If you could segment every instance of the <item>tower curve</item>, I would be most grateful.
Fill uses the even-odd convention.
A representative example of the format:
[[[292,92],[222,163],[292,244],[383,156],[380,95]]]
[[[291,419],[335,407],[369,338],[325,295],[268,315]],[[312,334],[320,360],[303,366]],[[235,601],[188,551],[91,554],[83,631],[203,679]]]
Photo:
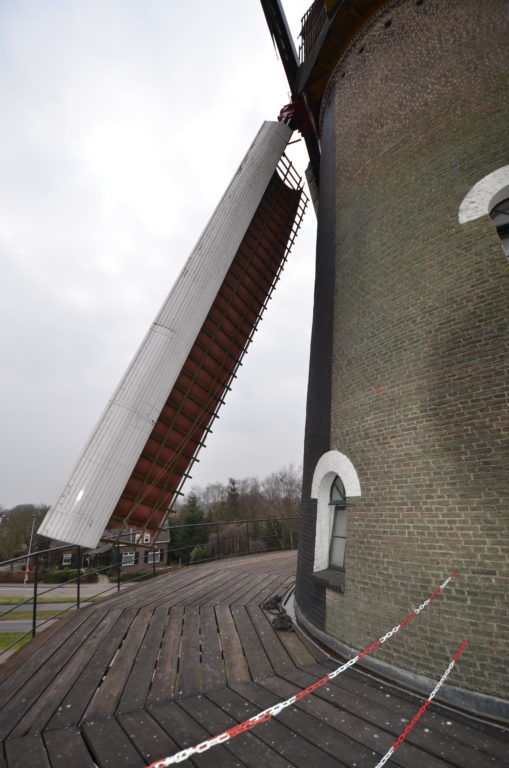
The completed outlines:
[[[508,262],[504,199],[509,197],[508,177],[507,37],[509,33],[509,3],[503,0],[398,0],[394,2],[324,3],[318,33],[303,27],[304,59],[300,66],[299,97],[306,101],[321,142],[316,283],[308,392],[301,525],[296,601],[298,618],[318,639],[344,653],[364,647],[418,604],[454,567],[459,571],[455,586],[422,617],[377,651],[376,669],[415,688],[422,688],[443,667],[456,643],[468,636],[470,649],[454,673],[446,698],[462,707],[509,721],[509,673],[502,661],[508,654],[509,523],[507,470]],[[484,214],[466,220],[458,215],[465,197],[485,178],[506,187],[490,190]],[[358,492],[349,495],[344,462],[336,458],[342,455],[358,479]],[[317,481],[317,466],[328,465]]]

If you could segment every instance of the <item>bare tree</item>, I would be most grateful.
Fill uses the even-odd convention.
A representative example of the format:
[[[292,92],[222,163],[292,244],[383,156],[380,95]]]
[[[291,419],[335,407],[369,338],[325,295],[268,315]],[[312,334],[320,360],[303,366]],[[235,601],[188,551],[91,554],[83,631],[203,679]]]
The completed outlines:
[[[255,477],[236,479],[230,478],[228,484],[215,483],[207,485],[204,489],[194,487],[191,492],[199,499],[199,503],[209,521],[244,520],[258,520],[271,517],[296,517],[299,511],[301,490],[301,469],[291,464],[276,471],[261,481]]]
[[[263,493],[267,502],[270,506],[271,511],[271,515],[279,517],[286,517],[298,515],[300,503],[301,487],[301,470],[291,464],[271,474],[263,482]]]

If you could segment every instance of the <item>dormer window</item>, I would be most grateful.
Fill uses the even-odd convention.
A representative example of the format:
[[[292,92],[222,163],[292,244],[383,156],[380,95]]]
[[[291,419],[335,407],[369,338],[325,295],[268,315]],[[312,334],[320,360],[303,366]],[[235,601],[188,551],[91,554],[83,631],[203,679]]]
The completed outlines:
[[[331,486],[329,506],[331,510],[331,516],[332,524],[329,557],[329,567],[341,571],[345,571],[346,531],[346,498],[345,489],[340,477],[337,474]]]

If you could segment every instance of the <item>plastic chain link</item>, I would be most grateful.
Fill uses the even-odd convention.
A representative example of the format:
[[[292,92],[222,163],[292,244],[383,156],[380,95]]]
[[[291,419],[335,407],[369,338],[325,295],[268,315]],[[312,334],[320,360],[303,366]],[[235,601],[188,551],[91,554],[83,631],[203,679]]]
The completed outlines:
[[[430,604],[432,600],[438,597],[456,575],[454,570],[449,577],[417,608],[409,614],[397,625],[377,640],[369,645],[357,655],[330,673],[310,685],[290,698],[270,707],[247,720],[229,729],[218,735],[196,745],[183,750],[172,756],[162,758],[150,764],[149,768],[162,768],[185,761],[193,755],[203,753],[215,745],[224,743],[238,735],[245,732],[262,723],[268,722],[272,717],[276,716],[284,709],[291,706],[327,683],[368,655],[398,632],[400,628],[404,627]]]
[[[427,699],[407,726],[387,752],[377,764],[374,768],[381,768],[385,765],[413,728],[424,713],[452,670],[467,645],[467,641],[465,638],[448,667],[435,687],[432,691]]]

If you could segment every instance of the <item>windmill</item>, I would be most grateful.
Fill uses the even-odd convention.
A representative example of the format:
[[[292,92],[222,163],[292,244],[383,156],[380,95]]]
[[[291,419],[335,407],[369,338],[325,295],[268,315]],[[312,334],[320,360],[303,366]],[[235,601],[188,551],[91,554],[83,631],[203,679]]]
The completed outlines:
[[[505,221],[509,191],[507,156],[507,108],[500,94],[506,91],[508,12],[504,0],[315,0],[302,20],[302,45],[297,57],[279,0],[261,0],[269,28],[281,56],[293,98],[278,123],[264,125],[236,178],[241,185],[252,159],[259,156],[264,178],[234,247],[240,249],[274,184],[285,200],[276,228],[286,239],[274,261],[281,265],[304,205],[299,181],[288,187],[289,172],[276,170],[293,127],[303,134],[311,161],[306,173],[315,208],[319,199],[315,294],[307,402],[303,484],[295,604],[298,621],[319,640],[347,656],[384,625],[388,603],[403,610],[419,600],[422,580],[435,579],[455,563],[463,569],[466,600],[459,594],[452,610],[440,615],[394,656],[385,648],[371,668],[415,688],[417,675],[432,676],[442,649],[443,627],[455,634],[470,632],[470,654],[483,662],[463,667],[449,699],[463,708],[508,719],[508,683],[496,660],[507,655],[507,639],[497,629],[507,618],[506,589],[509,542],[507,531],[507,487],[503,448],[507,445],[506,394],[507,360],[507,270]],[[215,363],[216,347],[198,365],[218,385],[211,403],[197,405],[196,394],[206,381],[186,368],[187,356],[210,335],[208,311],[214,313],[215,287],[200,325],[189,335],[179,365],[165,381],[176,387],[171,419],[165,420],[169,394],[159,390],[159,404],[144,400],[132,366],[115,397],[138,441],[132,453],[116,451],[107,411],[95,435],[104,452],[90,442],[65,492],[40,529],[47,535],[93,545],[111,514],[120,525],[157,526],[189,468],[247,344],[257,319],[247,322],[223,373],[206,368]],[[165,361],[175,327],[154,325],[151,343]],[[227,216],[232,185],[214,216]],[[257,292],[259,312],[274,283]],[[212,319],[218,330],[217,346],[224,348],[223,326]],[[188,265],[196,265],[203,250],[201,240]],[[182,389],[195,415],[183,411]],[[134,400],[121,400],[131,382]],[[224,264],[221,283],[229,281],[229,266]]]
[[[416,579],[425,580],[458,564],[464,590],[450,613],[438,614],[396,653],[383,650],[370,668],[414,688],[416,674],[433,678],[445,635],[470,636],[470,658],[482,668],[478,674],[463,667],[447,700],[482,714],[496,711],[500,720],[509,718],[509,678],[502,680],[496,659],[507,655],[508,644],[496,627],[506,619],[505,584],[509,559],[507,504],[507,417],[503,403],[507,386],[507,311],[508,279],[506,218],[508,209],[507,106],[499,97],[506,90],[508,3],[501,0],[353,0],[314,0],[302,20],[299,60],[296,67],[279,2],[262,2],[290,84],[293,104],[286,110],[302,125],[319,194],[314,313],[311,340],[295,602],[298,621],[320,641],[347,656],[383,624],[389,606],[417,604]],[[479,609],[489,603],[491,621],[478,622]]]

